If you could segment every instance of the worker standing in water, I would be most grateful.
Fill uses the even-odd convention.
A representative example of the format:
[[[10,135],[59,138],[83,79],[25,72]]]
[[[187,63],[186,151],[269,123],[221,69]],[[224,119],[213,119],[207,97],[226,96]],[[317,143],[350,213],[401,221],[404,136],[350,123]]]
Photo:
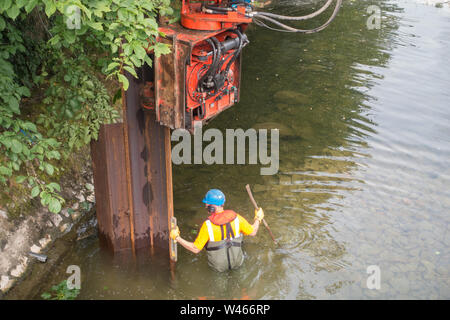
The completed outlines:
[[[225,196],[219,189],[211,189],[207,193],[203,200],[207,210],[210,214],[202,225],[195,241],[190,242],[180,237],[180,232],[178,227],[170,231],[170,237],[188,250],[196,254],[200,252],[206,245],[206,249],[208,257],[208,263],[211,267],[220,272],[240,267],[244,260],[242,248],[243,235],[256,236],[260,223],[264,217],[264,213],[262,208],[255,209],[255,220],[252,226],[244,217],[231,210],[224,210]]]

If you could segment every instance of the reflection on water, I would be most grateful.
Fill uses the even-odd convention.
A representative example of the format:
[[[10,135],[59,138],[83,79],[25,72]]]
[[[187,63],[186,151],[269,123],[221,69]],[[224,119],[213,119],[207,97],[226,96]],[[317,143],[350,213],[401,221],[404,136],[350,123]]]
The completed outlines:
[[[449,79],[450,20],[436,7],[419,5],[413,1],[379,1],[383,17],[381,30],[366,29],[367,8],[373,1],[346,1],[337,19],[325,31],[312,35],[282,34],[251,27],[249,34],[250,44],[244,51],[243,79],[240,103],[214,120],[209,126],[224,130],[228,128],[280,128],[280,170],[276,176],[259,176],[259,165],[189,165],[174,166],[175,213],[183,236],[192,240],[206,216],[201,200],[208,188],[220,188],[226,193],[228,206],[251,219],[253,214],[244,186],[249,182],[257,201],[265,210],[268,223],[280,243],[279,247],[274,246],[266,230],[262,227],[258,236],[245,241],[246,261],[241,269],[220,275],[208,268],[205,253],[195,256],[180,247],[175,275],[165,266],[147,256],[136,266],[118,264],[100,252],[96,239],[79,242],[71,256],[64,260],[69,264],[80,264],[84,276],[80,298],[198,299],[281,299],[450,298],[449,210],[450,206],[450,102]],[[381,272],[381,290],[368,290],[366,284],[369,265],[379,265]],[[281,0],[272,11],[299,15],[309,10]]]

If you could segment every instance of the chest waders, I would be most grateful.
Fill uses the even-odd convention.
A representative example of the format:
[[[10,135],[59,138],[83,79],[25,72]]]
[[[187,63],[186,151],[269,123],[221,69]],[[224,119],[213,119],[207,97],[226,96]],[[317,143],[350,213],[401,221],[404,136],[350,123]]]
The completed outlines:
[[[206,220],[209,236],[209,240],[206,246],[209,266],[218,271],[221,272],[228,270],[235,269],[241,266],[244,260],[242,248],[243,235],[240,234],[239,229],[239,219],[236,217],[233,221],[219,226],[221,228],[222,236],[220,241],[215,241],[211,221]],[[235,231],[238,236],[236,238],[231,226],[231,222],[235,224]]]

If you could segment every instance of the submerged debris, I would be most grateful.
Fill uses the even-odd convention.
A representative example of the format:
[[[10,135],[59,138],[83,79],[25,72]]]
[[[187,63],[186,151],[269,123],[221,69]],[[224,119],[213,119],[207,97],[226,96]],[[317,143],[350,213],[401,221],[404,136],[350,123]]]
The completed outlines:
[[[39,261],[45,263],[47,261],[48,257],[46,255],[42,254],[35,253],[33,252],[29,252],[28,254],[33,257],[37,259]]]

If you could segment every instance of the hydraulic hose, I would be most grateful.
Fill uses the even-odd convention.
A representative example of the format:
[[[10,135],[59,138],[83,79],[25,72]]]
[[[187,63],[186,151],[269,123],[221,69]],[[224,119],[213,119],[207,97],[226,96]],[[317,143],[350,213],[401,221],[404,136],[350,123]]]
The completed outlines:
[[[217,58],[214,64],[214,70],[213,68],[212,72],[214,75],[216,72],[221,59],[221,49],[220,42],[215,37],[211,37],[211,39],[214,43],[217,51]]]
[[[212,38],[206,40],[211,46],[213,50],[213,54],[214,54],[212,63],[207,71],[202,77],[199,82],[199,85],[203,87],[208,92],[213,90],[214,89],[206,88],[203,86],[206,80],[210,81],[209,78],[214,76],[216,72],[221,59],[221,53],[220,44],[218,40],[214,37],[210,37]]]
[[[338,13],[342,3],[342,0],[336,0],[336,5],[332,14],[330,18],[322,25],[316,28],[307,30],[299,29],[291,27],[280,22],[266,15],[256,12],[252,15],[258,19],[256,19],[254,19],[255,23],[260,26],[266,27],[272,30],[279,31],[298,33],[304,33],[309,34],[318,32],[324,29],[334,20]],[[283,29],[276,29],[271,27],[267,25],[261,21],[259,19],[265,20],[274,24],[282,28]],[[292,17],[295,18],[297,17]]]
[[[236,60],[242,50],[244,44],[243,37],[242,33],[237,29],[232,31],[234,32],[233,33],[237,34],[237,35],[239,39],[239,46],[235,51],[234,55],[233,56],[228,63],[225,69],[225,73],[223,74],[227,75],[230,67],[232,63]]]
[[[233,11],[233,9],[229,7],[220,7],[216,5],[206,4],[203,6],[207,9],[211,9],[211,10],[227,12],[228,11]]]
[[[334,0],[328,0],[320,9],[308,15],[302,16],[287,16],[266,12],[254,12],[255,15],[262,15],[277,19],[284,20],[298,21],[310,19],[315,17],[319,15],[325,11],[331,4]]]
[[[217,51],[215,45],[215,43],[210,39],[206,39],[206,40],[210,45],[212,47],[213,53],[212,63],[211,64],[204,76],[205,77],[211,74],[213,70],[215,64],[216,64],[219,57],[217,55]]]

